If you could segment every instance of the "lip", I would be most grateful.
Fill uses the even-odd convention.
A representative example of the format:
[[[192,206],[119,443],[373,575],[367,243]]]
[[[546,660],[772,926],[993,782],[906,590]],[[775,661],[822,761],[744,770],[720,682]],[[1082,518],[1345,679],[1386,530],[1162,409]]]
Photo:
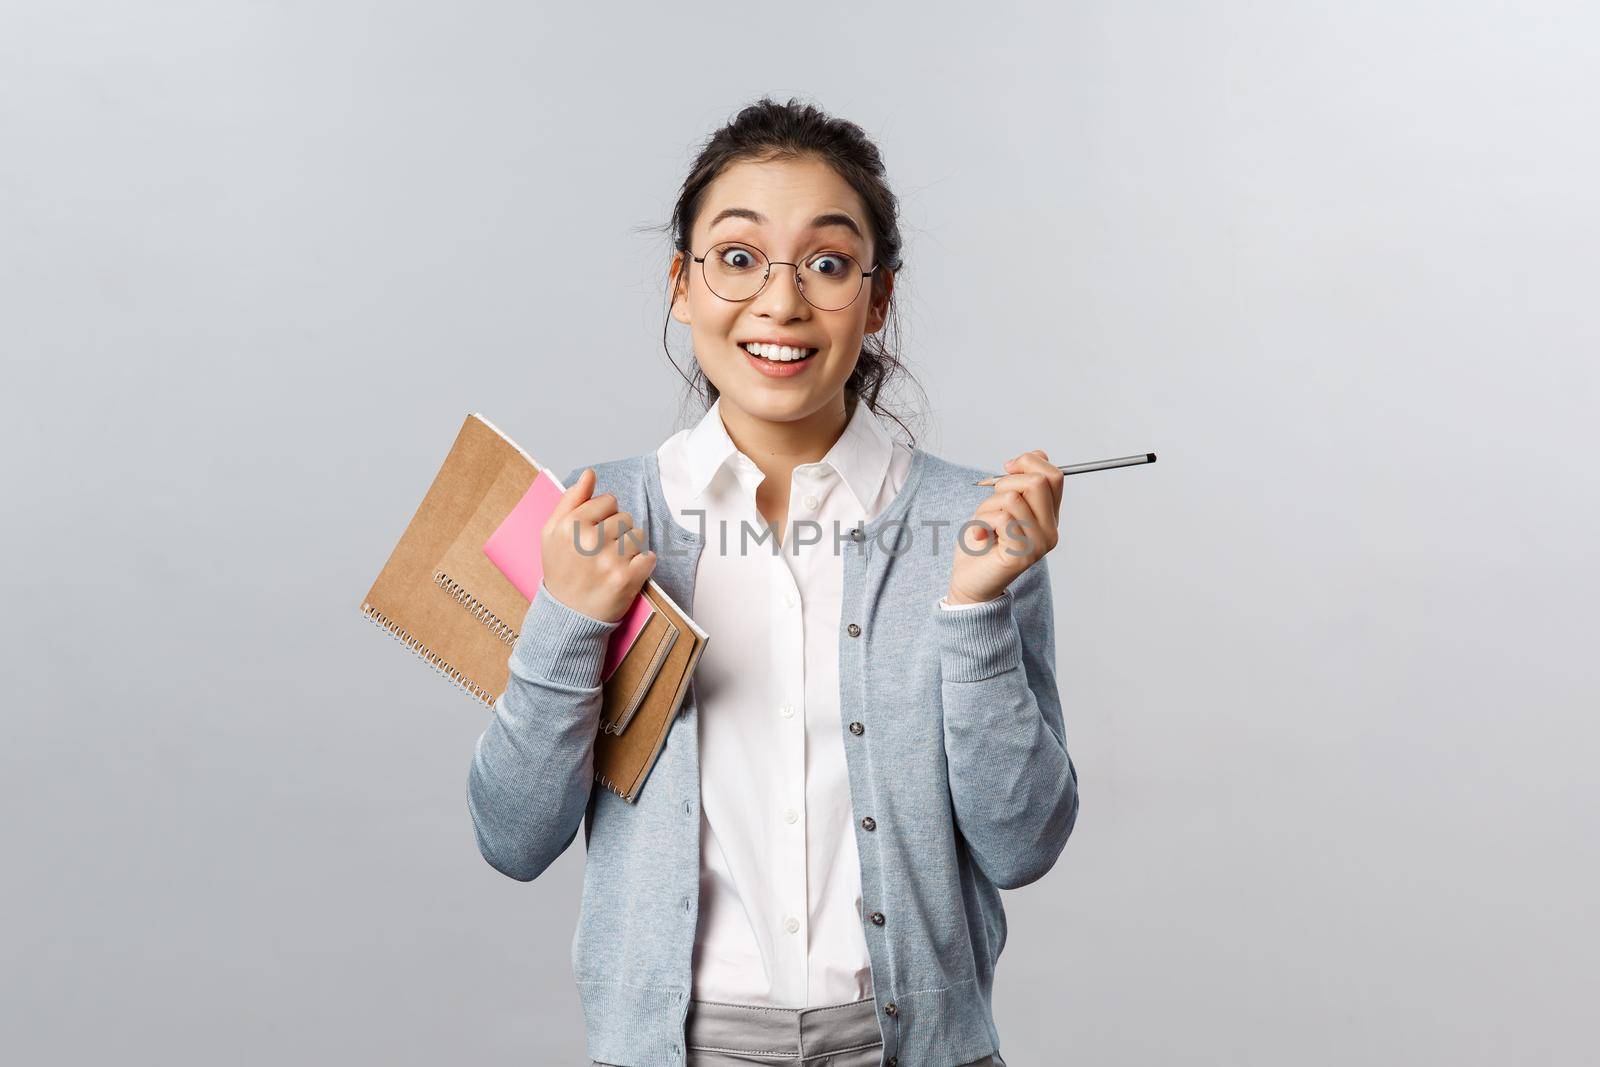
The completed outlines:
[[[764,376],[776,379],[790,378],[804,373],[811,363],[815,361],[819,352],[803,359],[787,362],[775,362],[762,359],[739,347],[740,351],[747,363]]]
[[[821,348],[817,345],[813,345],[797,339],[784,339],[773,337],[758,337],[754,338],[744,338],[736,340],[736,345],[741,345],[755,343],[770,344],[802,349]]]

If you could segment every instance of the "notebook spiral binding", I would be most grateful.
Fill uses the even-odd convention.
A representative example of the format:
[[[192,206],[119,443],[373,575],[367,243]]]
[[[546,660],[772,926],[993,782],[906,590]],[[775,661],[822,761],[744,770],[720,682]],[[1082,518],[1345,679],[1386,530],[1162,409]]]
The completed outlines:
[[[519,634],[498,617],[445,572],[441,570],[435,573],[434,581],[462,605],[477,619],[497,635],[507,646],[514,646]]]
[[[603,785],[611,791],[627,801],[632,802],[634,798],[631,794],[624,792],[621,788],[600,772],[596,771],[594,776],[596,781]]]
[[[401,642],[453,684],[475,698],[492,707],[496,701],[492,695],[468,679],[439,656],[368,603],[364,603],[361,610],[367,618]]]

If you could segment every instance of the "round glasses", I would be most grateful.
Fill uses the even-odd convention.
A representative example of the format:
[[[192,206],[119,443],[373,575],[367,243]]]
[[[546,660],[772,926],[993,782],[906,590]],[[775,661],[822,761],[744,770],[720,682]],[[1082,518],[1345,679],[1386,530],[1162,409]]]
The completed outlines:
[[[700,264],[708,289],[716,296],[732,303],[751,299],[764,289],[772,265],[789,265],[795,268],[796,284],[803,298],[819,311],[841,311],[854,302],[863,288],[865,280],[878,270],[864,271],[854,258],[842,252],[826,251],[815,253],[803,265],[781,261],[769,261],[761,250],[743,242],[725,242],[713,247],[703,258],[689,253],[691,259]]]

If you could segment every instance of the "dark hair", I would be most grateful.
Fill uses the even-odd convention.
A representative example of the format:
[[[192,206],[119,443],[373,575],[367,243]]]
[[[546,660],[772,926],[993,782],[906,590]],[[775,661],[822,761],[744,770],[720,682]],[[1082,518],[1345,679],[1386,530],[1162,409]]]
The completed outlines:
[[[885,168],[878,148],[859,126],[792,99],[784,105],[765,97],[747,106],[706,140],[685,179],[668,225],[674,249],[685,254],[679,277],[687,280],[690,235],[710,184],[731,164],[747,161],[761,162],[815,158],[830,165],[859,194],[865,206],[877,264],[899,274],[903,242],[898,221],[898,200],[885,181]],[[904,420],[881,399],[884,387],[903,380],[921,390],[896,353],[900,341],[897,308],[892,292],[884,328],[864,336],[859,359],[845,387],[873,411],[898,423],[914,446],[915,440]],[[663,344],[669,359],[708,410],[720,394],[694,360],[692,373],[686,373],[673,356],[668,337],[672,291],[667,291],[669,310],[663,329]],[[872,292],[881,293],[882,275],[873,274]],[[892,332],[892,343],[883,338]]]

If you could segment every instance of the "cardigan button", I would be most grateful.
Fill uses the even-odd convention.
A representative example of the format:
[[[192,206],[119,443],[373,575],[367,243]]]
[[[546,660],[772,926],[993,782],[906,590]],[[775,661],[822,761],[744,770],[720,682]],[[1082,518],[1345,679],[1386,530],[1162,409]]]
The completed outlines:
[[[869,816],[863,818],[861,821],[861,825],[866,831],[874,831],[876,826],[875,820]]]
[[[849,535],[851,540],[858,543],[864,540],[864,532],[859,526],[851,530]]]
[[[896,1056],[891,1056],[887,1062],[887,1067],[898,1067],[898,1060]]]
[[[848,727],[851,733],[860,736],[864,731],[864,727],[862,723],[858,722],[851,722]]]
[[[856,623],[852,623],[847,626],[847,633],[852,637],[858,637],[861,632],[861,628]]]
[[[891,1001],[885,1007],[886,1014],[892,1017],[898,1015],[898,1009],[895,1003]]]
[[[880,912],[873,912],[871,916],[871,920],[874,925],[882,926],[885,922],[885,916]]]

